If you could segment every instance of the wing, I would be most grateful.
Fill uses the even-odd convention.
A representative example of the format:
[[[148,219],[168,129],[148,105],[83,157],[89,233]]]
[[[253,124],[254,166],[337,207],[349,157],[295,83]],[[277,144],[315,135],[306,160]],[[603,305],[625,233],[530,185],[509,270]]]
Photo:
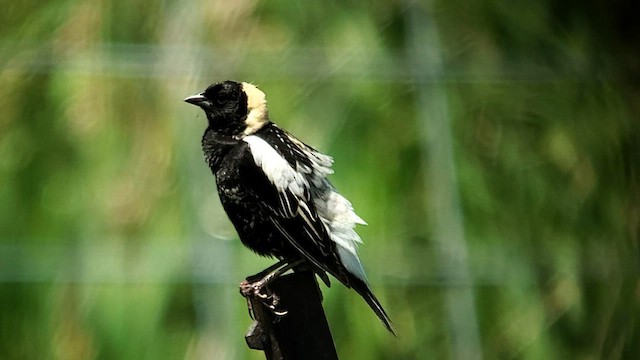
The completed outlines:
[[[244,171],[244,176],[249,176],[254,194],[265,208],[269,209],[269,219],[284,238],[303,256],[316,267],[316,271],[328,285],[324,272],[330,273],[347,287],[352,288],[362,296],[390,332],[396,334],[393,324],[384,309],[367,284],[366,276],[357,254],[357,244],[362,241],[353,228],[358,224],[364,224],[363,220],[356,215],[350,202],[335,191],[325,177],[331,172],[332,159],[318,152],[273,125],[266,128],[268,142],[257,135],[250,135],[243,139],[248,145],[247,158],[243,163],[251,165]]]
[[[249,145],[246,156],[253,161],[244,161],[245,164],[250,164],[243,172],[243,178],[250,179],[250,189],[268,211],[269,219],[282,236],[303,256],[320,271],[320,275],[324,272],[328,272],[350,288],[350,282],[344,266],[340,260],[339,247],[331,238],[329,221],[319,215],[315,200],[331,189],[330,185],[324,177],[330,171],[331,158],[321,154],[313,155],[291,140],[285,132],[276,132],[275,137],[268,137],[269,142],[255,134],[242,139]]]

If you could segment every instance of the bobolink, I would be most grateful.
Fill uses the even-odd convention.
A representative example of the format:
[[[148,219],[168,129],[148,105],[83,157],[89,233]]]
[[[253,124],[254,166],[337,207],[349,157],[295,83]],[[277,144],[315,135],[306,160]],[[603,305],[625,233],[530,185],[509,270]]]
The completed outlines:
[[[188,97],[184,101],[203,108],[209,123],[201,141],[206,162],[215,176],[220,199],[243,244],[260,255],[279,258],[280,262],[270,269],[285,270],[303,261],[328,284],[327,272],[363,297],[389,331],[395,334],[394,328],[387,314],[368,286],[365,273],[357,254],[357,247],[362,241],[354,229],[357,224],[366,224],[354,211],[351,203],[336,191],[326,177],[332,173],[332,158],[307,145],[273,123],[269,119],[265,94],[251,83],[226,81],[209,86],[204,92]],[[260,292],[267,279],[254,288]]]

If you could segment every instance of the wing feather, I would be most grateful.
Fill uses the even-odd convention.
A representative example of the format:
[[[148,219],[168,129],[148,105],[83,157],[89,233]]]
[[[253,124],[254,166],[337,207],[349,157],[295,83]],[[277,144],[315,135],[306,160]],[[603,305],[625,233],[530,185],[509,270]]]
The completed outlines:
[[[330,233],[330,222],[320,216],[313,197],[329,190],[330,185],[323,177],[332,170],[324,165],[330,165],[330,161],[328,156],[317,161],[323,164],[317,163],[314,156],[306,165],[302,162],[309,157],[300,155],[296,168],[268,143],[257,135],[251,135],[243,139],[249,146],[252,159],[269,182],[256,187],[256,196],[271,213],[270,220],[287,241],[306,258],[321,271],[327,271],[346,285],[350,286],[335,242]],[[291,143],[290,150],[302,151],[295,143]],[[257,181],[258,177],[254,176],[253,182]],[[271,192],[270,196],[264,195]]]

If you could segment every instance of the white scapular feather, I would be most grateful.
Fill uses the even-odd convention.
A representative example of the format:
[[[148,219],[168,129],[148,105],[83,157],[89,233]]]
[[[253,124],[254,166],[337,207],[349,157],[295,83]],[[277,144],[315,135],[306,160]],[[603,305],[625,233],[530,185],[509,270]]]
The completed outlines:
[[[304,188],[309,187],[308,183],[303,174],[296,171],[289,164],[273,147],[260,137],[253,135],[243,137],[243,141],[249,144],[250,150],[256,165],[261,168],[271,183],[281,192],[288,190],[298,197],[302,197],[304,193]]]

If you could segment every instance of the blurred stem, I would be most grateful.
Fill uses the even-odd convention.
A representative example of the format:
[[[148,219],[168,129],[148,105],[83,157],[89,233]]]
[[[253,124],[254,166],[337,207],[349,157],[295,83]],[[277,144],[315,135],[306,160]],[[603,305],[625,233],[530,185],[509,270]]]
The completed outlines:
[[[409,59],[417,86],[417,118],[423,156],[427,161],[424,177],[429,196],[425,201],[428,207],[432,224],[438,266],[441,277],[445,280],[444,298],[452,359],[482,359],[482,353],[475,308],[472,281],[469,271],[466,240],[457,184],[450,116],[448,110],[448,99],[446,89],[442,79],[443,69],[437,26],[427,10],[430,7],[411,1],[407,13]]]

